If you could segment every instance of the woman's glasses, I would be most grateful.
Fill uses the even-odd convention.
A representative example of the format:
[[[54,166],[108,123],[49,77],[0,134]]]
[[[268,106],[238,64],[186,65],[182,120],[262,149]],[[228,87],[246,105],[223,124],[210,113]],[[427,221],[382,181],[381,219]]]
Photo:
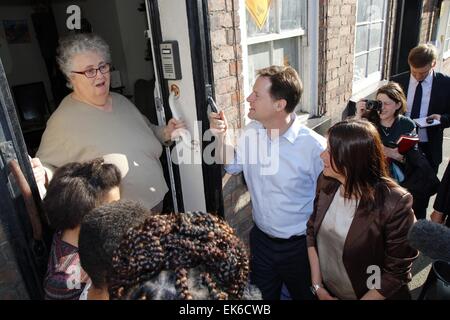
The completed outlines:
[[[87,70],[83,71],[71,71],[72,73],[83,74],[88,78],[93,78],[97,76],[97,71],[100,71],[101,74],[104,74],[109,72],[110,70],[110,64],[108,63],[102,65],[97,68],[91,68]]]

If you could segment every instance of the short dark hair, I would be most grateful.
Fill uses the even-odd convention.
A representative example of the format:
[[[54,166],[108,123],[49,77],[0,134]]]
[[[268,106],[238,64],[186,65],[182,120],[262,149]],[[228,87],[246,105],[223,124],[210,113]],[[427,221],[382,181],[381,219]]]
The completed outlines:
[[[136,299],[154,299],[163,297],[174,299],[241,299],[247,286],[249,268],[247,251],[228,223],[222,219],[211,214],[200,212],[189,212],[150,216],[143,224],[129,230],[116,251],[113,258],[113,271],[109,289],[111,298],[116,299],[132,298]],[[164,275],[159,276],[162,271],[167,271]]]
[[[303,85],[296,70],[289,66],[272,66],[267,68],[262,69],[257,72],[257,75],[261,77],[267,77],[271,81],[270,94],[272,98],[277,100],[282,99],[286,100],[287,103],[285,109],[287,113],[292,113],[295,109],[299,102],[301,98],[303,90]]]
[[[91,279],[93,284],[97,288],[102,288],[108,285],[112,267],[112,258],[114,250],[119,246],[122,238],[128,230],[140,224],[151,215],[151,212],[138,202],[122,200],[97,207],[84,216],[81,226],[79,238],[79,253],[81,266],[87,273]]]
[[[83,216],[96,206],[102,203],[104,197],[111,189],[120,185],[121,179],[121,174],[118,168],[112,164],[106,164],[102,158],[97,158],[84,163],[69,163],[58,168],[49,184],[46,195],[43,201],[43,207],[51,227],[57,230],[73,229],[81,223]]]
[[[408,61],[411,66],[415,68],[422,68],[432,64],[436,60],[438,56],[436,47],[431,44],[420,44],[411,50],[408,57]]]
[[[383,147],[379,133],[375,126],[370,122],[364,119],[360,120],[351,119],[337,123],[328,130],[328,139],[331,165],[335,171],[346,177],[345,196],[348,198],[355,196],[360,199],[361,207],[370,210],[377,208],[381,208],[384,204],[384,195],[387,188],[399,186],[389,177],[386,160],[383,151]],[[365,155],[362,157],[355,157],[355,155]]]

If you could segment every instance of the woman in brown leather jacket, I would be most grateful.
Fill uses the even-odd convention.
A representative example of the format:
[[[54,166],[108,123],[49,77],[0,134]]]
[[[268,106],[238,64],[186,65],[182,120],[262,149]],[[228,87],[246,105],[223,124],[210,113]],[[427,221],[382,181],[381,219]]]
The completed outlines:
[[[347,120],[334,125],[328,132],[328,147],[321,155],[324,165],[323,175],[319,176],[313,214],[309,220],[307,228],[307,243],[311,269],[312,289],[320,300],[341,299],[408,299],[410,296],[407,284],[411,279],[411,265],[419,253],[408,245],[406,236],[415,219],[412,208],[412,196],[389,177],[384,157],[380,137],[375,126],[365,120]]]

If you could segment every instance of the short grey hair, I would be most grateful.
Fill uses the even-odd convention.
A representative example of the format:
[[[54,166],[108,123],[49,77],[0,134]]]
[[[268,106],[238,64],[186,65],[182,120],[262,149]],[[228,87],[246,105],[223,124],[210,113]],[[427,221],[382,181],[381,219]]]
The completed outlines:
[[[111,55],[109,46],[104,39],[97,35],[92,33],[79,33],[77,34],[72,34],[60,39],[57,54],[56,60],[63,74],[68,78],[72,70],[72,66],[73,58],[76,54],[90,52],[95,52],[101,55],[107,63],[111,63]]]

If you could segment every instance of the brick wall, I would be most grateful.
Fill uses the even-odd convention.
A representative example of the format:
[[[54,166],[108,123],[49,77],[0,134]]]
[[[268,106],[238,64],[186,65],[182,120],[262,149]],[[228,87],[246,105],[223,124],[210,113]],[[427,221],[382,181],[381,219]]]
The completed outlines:
[[[436,12],[435,11],[435,0],[423,0],[423,10],[421,19],[420,42],[421,43],[425,43],[431,40],[433,29],[433,25],[435,17]]]
[[[319,32],[319,40],[321,51],[319,54],[320,59],[319,76],[320,81],[319,86],[319,105],[322,112],[326,111],[327,115],[331,117],[333,122],[335,122],[341,119],[341,114],[352,94],[352,89],[354,50],[356,15],[356,8],[357,0],[321,0]]]
[[[208,0],[208,4],[210,24],[210,30],[215,88],[216,101],[219,107],[225,112],[228,122],[232,128],[241,128],[244,124],[244,102],[242,64],[242,55],[239,10],[239,0]],[[225,218],[235,229],[240,237],[247,243],[248,241],[248,233],[252,226],[250,197],[241,175],[237,176],[232,176],[225,174],[223,178],[223,192],[225,212]]]
[[[19,271],[13,252],[5,232],[4,228],[4,224],[0,223],[0,300],[23,300],[29,298],[22,278]]]

